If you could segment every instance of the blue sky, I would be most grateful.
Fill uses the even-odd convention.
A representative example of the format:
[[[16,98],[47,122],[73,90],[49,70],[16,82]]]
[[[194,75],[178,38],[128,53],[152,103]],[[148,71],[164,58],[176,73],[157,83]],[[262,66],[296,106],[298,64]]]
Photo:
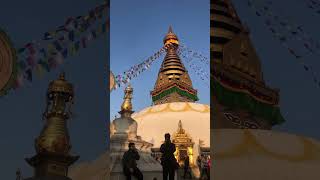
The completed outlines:
[[[313,82],[312,76],[307,72],[304,69],[298,62],[277,40],[273,38],[271,33],[266,27],[261,18],[256,16],[254,11],[248,7],[246,1],[238,0],[232,0],[241,19],[250,29],[251,37],[261,61],[265,81],[270,87],[280,89],[280,108],[286,122],[280,126],[274,128],[276,130],[288,132],[316,138],[320,140],[319,125],[319,103],[320,97],[319,88]],[[320,38],[320,27],[318,21],[319,15],[307,8],[305,1],[295,0],[288,0],[276,1],[274,0],[272,8],[273,13],[283,17],[291,22],[302,26],[308,34],[319,42]],[[319,53],[313,55],[305,56],[302,60],[311,65],[319,77],[320,68]],[[292,46],[297,47],[297,43],[291,43]]]
[[[133,0],[118,0],[111,2],[111,30],[110,38],[111,36],[110,63],[111,69],[115,75],[122,73],[127,70],[132,66],[145,60],[163,46],[163,39],[167,32],[170,25],[172,25],[174,31],[177,35],[181,43],[196,51],[200,52],[204,56],[209,57],[210,39],[209,11],[210,7],[209,0],[195,1],[182,0],[178,1],[166,0],[157,1],[141,0],[131,1]],[[133,102],[134,110],[138,111],[151,105],[150,91],[153,89],[163,57],[161,57],[152,65],[150,69],[144,72],[139,76],[131,81],[134,91]],[[192,79],[194,88],[198,90],[199,103],[210,104],[210,92],[208,87],[190,67],[188,63],[184,63]],[[111,92],[110,115],[111,121],[119,110],[122,102],[124,88],[120,88],[115,91]],[[203,69],[209,72],[208,66]]]

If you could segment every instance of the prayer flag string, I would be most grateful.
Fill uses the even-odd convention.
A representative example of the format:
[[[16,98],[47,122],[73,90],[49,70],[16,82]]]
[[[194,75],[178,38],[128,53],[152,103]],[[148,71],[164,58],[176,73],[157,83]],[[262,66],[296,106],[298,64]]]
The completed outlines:
[[[141,63],[133,66],[128,70],[122,73],[123,74],[117,74],[119,75],[115,76],[115,84],[116,82],[115,89],[116,89],[127,84],[134,78],[135,78],[140,75],[144,71],[149,69],[155,60],[159,59],[165,52],[165,48],[163,47],[151,56]]]
[[[304,57],[308,54],[317,52],[319,53],[320,48],[320,44],[306,34],[302,26],[293,25],[288,21],[283,19],[283,18],[271,11],[272,2],[268,1],[264,3],[263,7],[259,8],[257,2],[253,0],[248,0],[248,6],[254,10],[256,16],[264,18],[264,23],[268,28],[274,38],[278,40],[282,46],[286,48],[289,53],[294,56],[301,65],[305,71],[310,73],[312,77],[313,82],[320,88],[320,80],[317,76],[316,72],[312,66],[305,62]],[[290,44],[288,43],[293,40],[301,41],[303,46],[308,52],[303,54],[302,52],[298,52],[297,48],[301,51],[302,48],[298,48],[294,47],[292,41]],[[283,31],[288,32],[284,33]]]
[[[55,30],[46,32],[41,40],[33,41],[26,44],[21,48],[17,49],[18,55],[18,60],[17,64],[18,70],[16,81],[13,89],[17,89],[23,85],[25,80],[32,82],[34,78],[34,71],[38,76],[42,77],[45,72],[49,72],[60,64],[62,64],[66,58],[73,56],[82,48],[86,48],[89,42],[96,39],[102,35],[109,31],[109,18],[103,19],[104,15],[108,15],[109,7],[108,1],[103,3],[103,4],[91,9],[87,15],[67,18],[64,25],[57,27]]]
[[[184,45],[183,45],[179,47],[178,51],[178,55],[182,57],[182,58],[189,66],[193,71],[194,73],[198,75],[198,76],[204,83],[208,88],[209,86],[210,78],[209,74],[210,68],[211,67],[206,64],[209,64],[209,61],[207,61],[208,58],[199,53],[196,52],[189,48],[188,48]],[[200,63],[198,62],[203,62],[203,66],[208,67],[206,68],[202,68]],[[196,61],[197,58],[201,60],[200,61]],[[206,69],[208,70],[203,70]]]

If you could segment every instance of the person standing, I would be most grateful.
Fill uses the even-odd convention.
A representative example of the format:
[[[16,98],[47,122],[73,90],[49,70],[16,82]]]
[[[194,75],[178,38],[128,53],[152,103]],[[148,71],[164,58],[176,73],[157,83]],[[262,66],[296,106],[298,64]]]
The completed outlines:
[[[203,155],[201,155],[201,169],[200,173],[201,171],[200,175],[201,173],[200,179],[204,179],[202,178],[206,175],[208,179],[207,170],[207,165],[208,165],[206,157]]]
[[[192,178],[190,166],[189,158],[186,154],[184,161],[184,176],[183,176],[185,180],[187,173],[191,179]]]
[[[197,158],[196,162],[197,162],[198,169],[200,174],[200,178],[201,176],[201,157],[203,157],[199,155]]]
[[[165,133],[165,142],[161,145],[160,150],[161,154],[162,152],[161,160],[161,164],[163,168],[163,180],[168,180],[168,176],[169,178],[169,180],[174,180],[175,175],[175,171],[179,166],[176,159],[174,155],[174,153],[176,150],[176,145],[171,142],[170,135],[168,132],[166,135]]]
[[[126,180],[131,180],[131,176],[133,176],[137,178],[139,180],[143,180],[143,175],[137,166],[137,165],[136,161],[140,159],[140,156],[136,148],[134,143],[129,143],[129,149],[128,151],[124,153],[122,160],[123,170],[125,177],[126,175]]]
[[[210,175],[211,165],[211,159],[209,155],[208,157],[208,162],[207,160],[208,163],[207,168],[208,166],[207,171],[207,175],[208,179],[210,179]]]

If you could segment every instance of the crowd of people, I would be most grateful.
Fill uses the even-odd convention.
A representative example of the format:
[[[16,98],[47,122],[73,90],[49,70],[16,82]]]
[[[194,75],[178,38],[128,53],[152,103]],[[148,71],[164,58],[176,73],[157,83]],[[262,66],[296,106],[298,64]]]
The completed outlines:
[[[184,158],[183,168],[180,166],[176,159],[174,155],[176,148],[175,144],[171,142],[170,134],[165,134],[165,139],[164,143],[160,146],[160,151],[162,154],[160,161],[162,166],[163,180],[174,180],[176,172],[179,169],[184,170],[182,178],[183,177],[184,179],[188,178],[192,179],[192,171],[190,165],[190,160],[187,154]],[[122,160],[123,172],[127,180],[131,180],[132,176],[139,180],[143,180],[143,175],[137,165],[136,161],[140,159],[140,157],[134,143],[129,143],[129,150],[124,153]],[[199,169],[200,173],[200,179],[210,179],[210,173],[211,161],[210,156],[204,156],[202,153],[197,159],[197,165]]]

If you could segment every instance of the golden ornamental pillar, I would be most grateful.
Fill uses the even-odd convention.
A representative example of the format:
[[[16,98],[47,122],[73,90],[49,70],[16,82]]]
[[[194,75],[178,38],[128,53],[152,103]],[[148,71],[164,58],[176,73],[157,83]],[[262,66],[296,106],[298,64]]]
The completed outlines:
[[[58,79],[51,82],[48,87],[46,103],[46,109],[43,115],[45,121],[45,125],[41,132],[39,137],[35,141],[35,148],[37,153],[34,157],[25,159],[35,170],[34,178],[47,177],[54,176],[67,178],[68,167],[76,161],[80,157],[70,155],[71,146],[70,139],[67,127],[67,121],[72,114],[71,109],[73,103],[74,97],[73,85],[65,80],[65,75],[63,72]]]

